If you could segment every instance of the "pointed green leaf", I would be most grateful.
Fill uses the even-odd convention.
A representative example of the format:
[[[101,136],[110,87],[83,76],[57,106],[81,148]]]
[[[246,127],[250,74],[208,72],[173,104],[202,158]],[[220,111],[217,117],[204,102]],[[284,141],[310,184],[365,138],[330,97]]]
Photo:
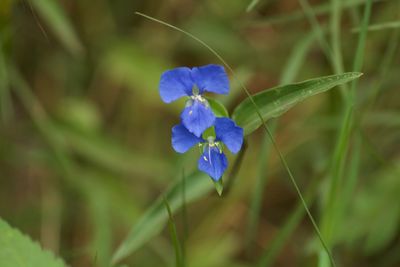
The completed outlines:
[[[265,121],[275,117],[278,117],[296,104],[313,95],[324,92],[338,85],[344,84],[361,76],[363,73],[355,72],[350,72],[341,74],[316,78],[308,80],[298,83],[280,86],[270,89],[268,89],[256,94],[252,97],[261,115]],[[249,98],[247,98],[239,104],[234,111],[232,117],[239,126],[243,127],[246,136],[256,130],[262,123],[257,113],[255,106]]]
[[[165,203],[163,197],[160,197],[146,212],[132,228],[126,239],[122,243],[114,254],[112,260],[114,264],[118,262],[139,248],[151,238],[158,234],[162,230],[168,219],[168,213],[165,212]],[[185,200],[187,204],[196,200],[208,193],[212,188],[208,175],[196,171],[195,173],[185,178],[185,182],[180,180],[170,188],[164,195],[168,202],[172,213],[176,212],[182,205],[182,186],[185,185]]]
[[[4,221],[0,219],[0,267],[36,267],[40,266],[53,267],[64,267],[66,266],[62,260],[55,257],[52,253],[42,250],[38,243],[33,242],[31,239],[23,234],[18,230],[11,227]]]

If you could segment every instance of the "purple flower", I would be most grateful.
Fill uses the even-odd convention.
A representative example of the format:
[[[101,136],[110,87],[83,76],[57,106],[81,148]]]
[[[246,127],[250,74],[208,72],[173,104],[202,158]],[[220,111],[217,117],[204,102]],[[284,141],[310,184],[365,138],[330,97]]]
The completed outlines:
[[[207,100],[202,96],[206,92],[211,92],[221,94],[229,94],[229,81],[226,72],[222,66],[212,64],[204,66],[191,68],[181,67],[167,71],[162,74],[159,86],[160,96],[164,102],[169,103],[174,101],[182,97],[186,96],[190,97],[186,104],[186,106],[181,114],[182,124],[187,128],[189,132],[194,134],[195,136],[200,137],[204,130],[212,126],[215,120],[215,116],[212,111]]]
[[[197,144],[202,148],[202,154],[198,161],[198,169],[208,174],[213,180],[218,181],[222,176],[228,165],[227,159],[223,151],[223,147],[226,146],[232,153],[236,153],[240,151],[243,141],[243,129],[236,125],[234,121],[228,118],[216,118],[214,124],[215,136],[212,135],[208,136],[199,137],[188,131],[188,129],[182,124],[177,125],[172,128],[172,145],[175,151],[180,153],[184,153]]]

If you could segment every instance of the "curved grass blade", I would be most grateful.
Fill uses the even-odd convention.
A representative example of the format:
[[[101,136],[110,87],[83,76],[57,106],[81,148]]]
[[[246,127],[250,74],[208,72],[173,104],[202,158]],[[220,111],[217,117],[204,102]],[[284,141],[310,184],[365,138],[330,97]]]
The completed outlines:
[[[254,101],[259,108],[261,114],[264,120],[268,120],[275,117],[278,117],[296,104],[311,96],[324,92],[338,85],[343,84],[360,77],[363,73],[355,72],[351,72],[342,74],[327,76],[308,80],[303,82],[281,86],[263,91],[253,96]],[[233,113],[232,117],[240,127],[241,126],[244,130],[246,136],[256,130],[262,124],[255,109],[253,103],[247,98],[237,106]]]
[[[48,0],[31,0],[32,4],[39,14],[47,23],[49,27],[53,30],[54,34],[58,37],[61,42],[72,54],[77,54],[83,51],[83,47],[71,23],[67,18],[61,7],[59,6],[58,1]]]
[[[183,205],[182,194],[183,186],[185,186],[185,198],[186,204],[195,201],[213,189],[208,176],[200,172],[196,172],[191,175],[185,177],[185,181],[180,180],[167,191],[164,196],[159,198],[146,212],[142,218],[135,224],[131,231],[114,254],[112,258],[112,263],[115,264],[142,246],[146,242],[160,232],[168,219],[168,215],[165,211],[165,205],[163,197],[167,200],[171,209],[171,214],[177,211]]]
[[[52,253],[42,250],[38,243],[34,242],[28,237],[10,226],[4,221],[0,219],[0,266],[5,267],[13,267],[17,266],[24,267],[35,267],[39,266],[56,267],[66,267],[65,263],[60,259],[56,258]]]
[[[388,22],[371,25],[367,28],[367,31],[378,31],[383,30],[400,28],[400,21],[391,21],[393,22]],[[355,28],[354,27],[351,31],[354,33],[357,33],[361,31],[361,28],[359,27]]]

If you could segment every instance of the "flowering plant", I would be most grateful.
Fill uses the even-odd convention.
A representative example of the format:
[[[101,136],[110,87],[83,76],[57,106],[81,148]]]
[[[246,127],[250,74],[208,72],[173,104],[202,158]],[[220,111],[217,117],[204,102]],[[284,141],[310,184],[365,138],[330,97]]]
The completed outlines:
[[[207,173],[214,181],[219,181],[227,168],[228,162],[223,150],[225,145],[233,154],[239,152],[242,146],[243,140],[243,129],[235,124],[232,119],[225,117],[217,117],[210,106],[209,102],[204,96],[204,92],[210,92],[222,94],[229,94],[229,79],[223,67],[218,65],[208,65],[200,67],[195,67],[191,69],[186,67],[180,67],[164,72],[161,77],[159,89],[161,98],[164,102],[169,103],[182,97],[188,97],[186,105],[181,114],[181,118],[182,122],[172,128],[172,146],[177,153],[184,153],[198,143],[202,153],[198,161],[198,169],[203,172]]]

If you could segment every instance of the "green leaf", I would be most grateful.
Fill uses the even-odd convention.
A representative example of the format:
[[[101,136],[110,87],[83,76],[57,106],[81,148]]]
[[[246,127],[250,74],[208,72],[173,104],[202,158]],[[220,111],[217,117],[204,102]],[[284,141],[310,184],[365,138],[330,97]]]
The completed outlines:
[[[165,204],[163,197],[160,197],[146,212],[132,228],[127,237],[115,252],[112,259],[113,264],[114,264],[126,257],[139,248],[151,238],[158,234],[162,229],[168,219],[168,213],[165,212]],[[196,172],[185,178],[185,183],[181,179],[169,189],[164,195],[170,206],[172,214],[175,212],[181,207],[183,202],[182,195],[182,187],[184,184],[185,196],[186,205],[187,204],[196,200],[208,193],[212,188],[208,176],[200,172]]]
[[[338,85],[344,84],[361,76],[363,73],[355,72],[346,73],[322,77],[308,80],[298,83],[275,87],[275,88],[265,90],[253,96],[252,97],[261,115],[265,121],[279,116],[288,110],[296,104],[311,96],[324,92]],[[245,135],[249,134],[256,130],[262,123],[252,102],[248,97],[235,108],[232,117],[236,123],[244,129]]]
[[[83,48],[81,43],[71,23],[66,16],[63,10],[58,1],[50,0],[32,0],[31,2],[33,6],[39,14],[51,29],[61,42],[68,50],[74,54],[80,53]]]
[[[208,98],[206,98],[213,112],[214,112],[215,116],[220,117],[229,117],[229,114],[227,110],[223,104],[218,101],[214,99]]]
[[[65,263],[60,259],[55,258],[53,254],[47,251],[42,250],[38,243],[33,242],[31,239],[23,234],[18,230],[11,227],[4,221],[0,219],[0,267],[36,267],[40,266],[53,267],[66,267]]]

